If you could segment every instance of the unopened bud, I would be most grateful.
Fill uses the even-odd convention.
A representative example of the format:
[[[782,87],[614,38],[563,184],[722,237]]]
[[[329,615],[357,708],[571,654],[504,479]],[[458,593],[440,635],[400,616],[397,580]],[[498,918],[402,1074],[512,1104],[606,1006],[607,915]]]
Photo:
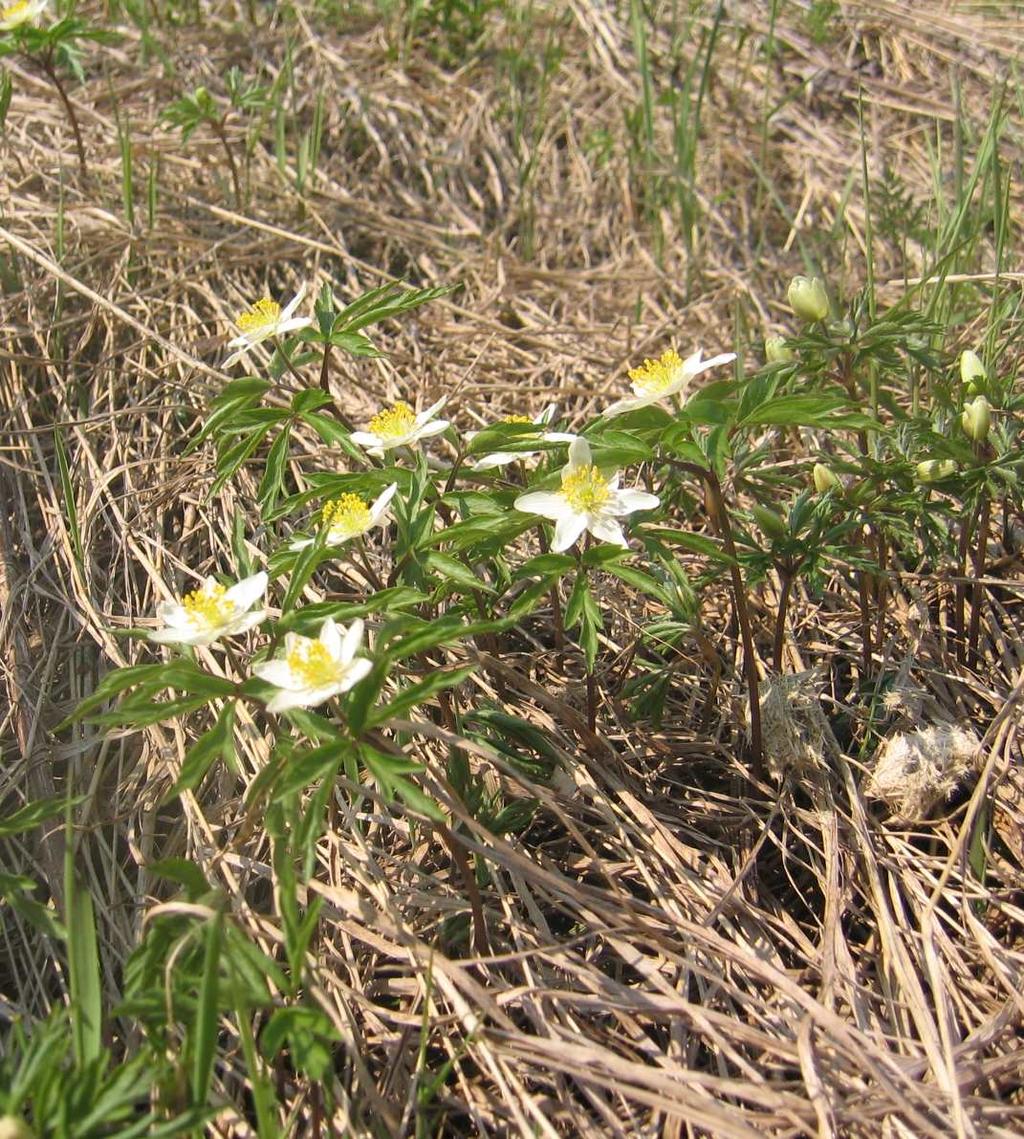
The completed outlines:
[[[809,278],[802,276],[795,276],[789,285],[787,295],[788,300],[795,313],[806,322],[811,323],[823,320],[828,316],[830,310],[828,298],[824,284],[819,277]]]
[[[985,368],[977,354],[971,350],[966,350],[961,353],[959,364],[961,379],[965,386],[968,394],[973,396],[979,393],[987,377]]]
[[[988,435],[991,422],[991,406],[984,395],[980,395],[965,406],[961,418],[964,429],[969,438],[978,443],[984,442]]]
[[[752,507],[752,513],[761,530],[771,539],[779,539],[785,537],[787,528],[782,516],[772,509],[759,504]]]
[[[0,1139],[34,1139],[32,1130],[20,1118],[10,1115],[0,1116]]]
[[[919,462],[916,468],[917,479],[923,483],[931,483],[947,478],[956,472],[957,466],[954,460],[948,459],[944,460],[932,459]]]
[[[770,363],[785,363],[791,361],[794,355],[785,337],[781,336],[770,336],[765,339],[764,346],[766,360]]]
[[[813,468],[812,476],[815,489],[820,494],[825,494],[833,490],[838,490],[842,488],[842,484],[838,476],[826,464],[816,463]]]

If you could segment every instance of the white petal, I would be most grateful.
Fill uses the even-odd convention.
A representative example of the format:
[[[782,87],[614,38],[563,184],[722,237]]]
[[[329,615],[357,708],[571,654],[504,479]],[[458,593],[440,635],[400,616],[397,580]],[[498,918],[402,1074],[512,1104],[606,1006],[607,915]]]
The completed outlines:
[[[416,415],[415,421],[417,426],[423,424],[432,419],[437,412],[444,406],[447,401],[447,396],[444,396],[428,408]]]
[[[310,697],[311,693],[309,689],[299,689],[292,691],[282,688],[275,694],[267,704],[267,711],[273,713],[280,713],[294,708],[311,706],[313,702]]]
[[[731,362],[736,359],[736,353],[724,353],[703,361],[700,360],[700,352],[695,354],[697,359],[694,368],[689,375],[695,375],[706,370],[719,365]],[[687,360],[685,366],[690,364],[690,360]]]
[[[148,639],[153,642],[163,644],[179,644],[194,645],[203,643],[202,638],[203,634],[196,630],[190,630],[183,628],[166,628],[152,631],[148,635]]]
[[[434,420],[415,429],[409,436],[410,441],[422,438],[432,437],[445,431],[449,425],[449,421],[443,420]]]
[[[365,658],[353,659],[341,683],[340,692],[347,692],[364,678],[372,671],[373,663]]]
[[[615,544],[627,548],[628,543],[620,525],[613,518],[602,516],[593,519],[588,527],[593,536],[599,540]]]
[[[336,654],[332,653],[336,658],[347,664],[352,661],[362,642],[364,633],[364,620],[356,618],[349,626],[340,643],[340,651]]]
[[[572,511],[562,494],[556,492],[538,491],[520,495],[514,502],[515,509],[522,512],[537,514],[547,518],[556,519]]]
[[[507,465],[520,456],[512,453],[496,452],[484,456],[479,459],[473,464],[471,469],[475,471],[484,471]],[[535,454],[534,451],[529,454]]]
[[[326,648],[332,659],[339,660],[343,651],[343,643],[341,630],[331,618],[327,618],[322,624],[318,639]]]
[[[294,539],[290,544],[288,548],[292,551],[299,551],[308,547],[314,544],[315,539],[309,538],[303,538],[299,539]]]
[[[551,403],[532,421],[538,425],[545,426],[552,422],[555,417],[557,410],[557,404]]]
[[[252,671],[255,676],[279,688],[291,689],[295,687],[296,681],[290,667],[284,657],[264,662],[257,663],[252,666]]]
[[[234,603],[239,609],[248,610],[261,597],[265,594],[268,583],[268,576],[266,572],[262,571],[238,582],[226,591],[225,599]]]
[[[567,473],[582,466],[587,466],[592,464],[591,450],[588,441],[582,437],[577,437],[572,443],[569,448]]]
[[[398,487],[398,483],[394,483],[389,486],[375,499],[370,508],[371,526],[378,524],[383,517],[392,499],[397,491]]]
[[[658,496],[642,491],[634,489],[617,490],[613,503],[614,513],[619,514],[630,513],[635,511],[653,509],[660,505],[660,500]]]
[[[587,527],[588,521],[588,515],[581,513],[572,512],[564,515],[557,520],[551,550],[556,553],[563,552],[574,544]]]
[[[604,410],[602,414],[605,417],[614,417],[639,408],[651,405],[656,402],[659,397],[646,394],[623,397]]]
[[[165,601],[157,606],[156,615],[163,624],[176,627],[185,627],[191,625],[189,614],[179,602]]]
[[[576,433],[560,432],[545,432],[541,437],[542,441],[552,443],[572,443],[579,437]]]
[[[266,610],[261,609],[246,613],[230,623],[222,630],[221,635],[239,635],[260,624],[266,617]]]
[[[307,317],[297,318],[279,321],[274,327],[273,335],[280,337],[285,334],[299,329],[307,327],[313,323],[312,319]]]
[[[307,288],[307,284],[303,282],[296,294],[286,306],[280,315],[280,323],[287,321],[292,315],[306,294]]]
[[[362,431],[358,431],[350,433],[349,440],[359,445],[365,447],[373,447],[380,448],[383,442],[380,437],[373,433]]]

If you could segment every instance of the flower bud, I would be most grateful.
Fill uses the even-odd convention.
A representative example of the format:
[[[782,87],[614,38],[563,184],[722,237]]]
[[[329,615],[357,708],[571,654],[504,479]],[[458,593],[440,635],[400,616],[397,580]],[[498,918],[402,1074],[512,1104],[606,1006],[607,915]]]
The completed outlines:
[[[991,409],[988,401],[984,395],[978,395],[974,400],[965,406],[961,418],[964,429],[969,438],[978,443],[984,442],[988,435],[991,422]]]
[[[787,293],[788,300],[795,313],[806,322],[811,323],[823,320],[828,316],[830,310],[828,298],[824,284],[819,277],[809,278],[802,276],[795,276],[790,284]]]
[[[765,355],[767,362],[772,364],[789,362],[793,359],[794,355],[785,337],[781,336],[771,336],[766,338],[764,343]]]
[[[0,1117],[0,1139],[34,1139],[33,1132],[20,1118],[9,1114]]]
[[[832,490],[842,490],[842,484],[838,476],[826,464],[816,463],[813,468],[812,476],[815,489],[819,494],[825,494]]]
[[[985,368],[977,354],[971,350],[966,350],[961,353],[959,364],[961,379],[965,386],[968,394],[973,396],[979,393],[987,377]]]
[[[931,483],[947,478],[956,472],[957,466],[954,460],[948,459],[944,460],[932,459],[919,462],[916,468],[916,475],[919,482],[926,483]]]
[[[760,528],[769,539],[780,539],[786,536],[787,530],[786,524],[781,515],[772,509],[758,504],[752,507],[752,513]]]

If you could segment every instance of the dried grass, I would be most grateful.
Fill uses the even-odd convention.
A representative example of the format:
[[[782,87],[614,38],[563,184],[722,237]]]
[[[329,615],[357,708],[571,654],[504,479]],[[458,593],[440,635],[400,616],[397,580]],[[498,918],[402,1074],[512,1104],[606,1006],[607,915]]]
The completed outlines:
[[[322,174],[304,202],[260,145],[245,172],[252,202],[233,207],[214,141],[199,132],[185,148],[158,126],[159,111],[177,93],[154,62],[140,69],[137,39],[90,59],[86,83],[73,92],[93,166],[89,182],[75,175],[72,140],[46,83],[18,65],[0,180],[2,464],[0,630],[5,686],[0,803],[13,804],[72,785],[81,793],[79,864],[98,905],[109,998],[159,889],[146,868],[156,857],[189,856],[230,897],[234,918],[270,953],[281,939],[268,907],[269,842],[241,805],[266,751],[258,734],[243,734],[242,777],[216,776],[174,808],[160,807],[195,725],[166,725],[130,737],[50,733],[105,671],[149,651],[118,637],[194,574],[230,569],[233,515],[254,519],[255,478],[247,473],[210,502],[210,456],[181,454],[203,399],[225,379],[216,369],[230,316],[265,285],[288,295],[298,281],[331,279],[352,294],[394,275],[422,284],[461,280],[465,290],[387,331],[388,361],[344,363],[333,384],[343,411],[360,421],[381,398],[451,395],[465,422],[556,400],[578,422],[621,386],[623,365],[669,341],[728,348],[737,311],[768,329],[784,320],[780,283],[800,269],[800,234],[839,223],[832,279],[849,286],[863,278],[864,207],[857,185],[857,93],[862,92],[871,166],[897,169],[917,201],[931,196],[926,144],[951,122],[950,74],[959,75],[962,113],[979,130],[994,86],[1020,51],[1019,5],[842,3],[838,40],[816,46],[786,5],[772,64],[754,50],[768,32],[768,3],[731,4],[708,98],[696,189],[706,214],[695,275],[671,215],[661,216],[663,259],[656,259],[623,152],[622,108],[638,91],[627,22],[592,0],[547,9],[566,56],[517,151],[508,123],[500,50],[514,32],[501,20],[461,70],[444,71],[418,43],[396,60],[382,26],[367,18],[328,31],[307,12],[295,54],[300,119],[322,85],[329,93]],[[396,811],[349,816],[342,796],[309,887],[326,902],[315,995],[344,1038],[349,1109],[336,1134],[414,1134],[417,1051],[425,1034],[430,1066],[454,1065],[436,1103],[438,1134],[664,1136],[1012,1136],[1024,1128],[1020,696],[1024,675],[1018,583],[1010,566],[983,620],[982,671],[969,672],[952,658],[934,615],[943,594],[934,580],[893,579],[885,634],[894,662],[913,651],[915,680],[948,719],[971,724],[981,739],[981,775],[941,816],[900,827],[865,804],[862,765],[841,751],[754,795],[734,760],[741,706],[739,678],[727,669],[712,701],[708,657],[687,649],[662,728],[626,720],[618,674],[645,619],[627,593],[613,594],[600,737],[586,731],[577,682],[528,644],[481,671],[458,700],[501,702],[545,731],[562,762],[551,785],[535,785],[488,748],[419,723],[416,753],[429,767],[428,783],[486,865],[487,952],[455,936],[468,906],[447,846]],[[283,49],[272,25],[244,39],[212,8],[203,26],[174,29],[174,64],[193,82],[215,86],[226,65],[277,70]],[[28,926],[4,912],[0,1015],[41,1012],[64,997],[64,973]],[[507,795],[539,798],[536,822],[514,842],[491,835],[453,797],[443,775],[448,746],[462,747]],[[857,628],[853,612],[795,598],[792,623],[807,664],[822,666],[826,711],[849,707],[843,668]],[[157,222],[130,230],[120,212],[115,113],[128,120],[141,169],[160,161]],[[10,862],[60,892],[63,835],[57,830],[8,849]],[[767,175],[787,208],[756,215],[760,110],[794,92],[770,122]],[[976,818],[988,809],[997,835],[982,885],[966,857]],[[74,504],[62,495],[53,449],[57,424],[71,464]],[[293,477],[339,461],[306,438]],[[704,612],[709,639],[733,659],[724,613]],[[879,249],[880,278],[903,277],[897,248]],[[249,1125],[227,1107],[213,1131],[246,1136]],[[605,162],[593,157],[601,130],[615,141]],[[297,1101],[298,1134],[307,1133],[310,1105]],[[651,45],[656,59],[667,50],[668,26]],[[64,252],[54,239],[63,196]]]

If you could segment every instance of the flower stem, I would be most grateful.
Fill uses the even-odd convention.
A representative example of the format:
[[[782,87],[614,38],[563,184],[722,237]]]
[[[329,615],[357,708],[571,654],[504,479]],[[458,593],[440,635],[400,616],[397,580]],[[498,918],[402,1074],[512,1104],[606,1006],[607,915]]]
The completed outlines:
[[[236,207],[240,209],[243,205],[240,181],[237,167],[225,129],[223,120],[209,118],[208,121],[212,130],[220,142],[227,158],[229,169],[234,191]]]
[[[63,106],[74,136],[79,164],[83,178],[88,178],[88,169],[85,148],[77,117],[70,99],[51,58],[47,56],[40,60],[41,67],[55,88]]]
[[[967,666],[974,666],[977,662],[977,655],[980,632],[981,611],[984,588],[980,580],[984,571],[990,523],[991,507],[991,496],[983,490],[980,506],[973,566],[973,581],[970,605],[971,610],[967,649]]]
[[[750,744],[751,774],[756,781],[762,779],[764,772],[764,755],[757,665],[745,588],[720,481],[714,470],[692,463],[669,459],[669,465],[695,475],[705,482],[717,526],[730,562],[730,571],[735,613],[741,636],[744,672],[747,685],[750,721]]]
[[[783,656],[785,641],[785,625],[794,576],[787,568],[777,567],[780,579],[780,591],[776,616],[773,643],[773,669],[778,673],[782,673]]]

